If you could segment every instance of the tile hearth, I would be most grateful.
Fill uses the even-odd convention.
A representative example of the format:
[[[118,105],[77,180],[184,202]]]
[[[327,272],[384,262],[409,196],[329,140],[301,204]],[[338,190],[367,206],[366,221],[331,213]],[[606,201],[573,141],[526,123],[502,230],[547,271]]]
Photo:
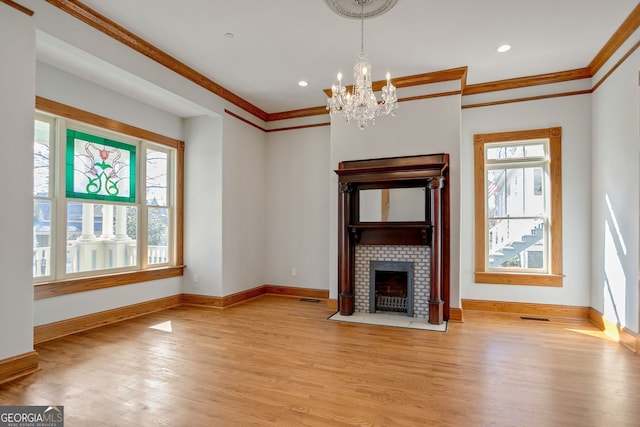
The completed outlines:
[[[344,316],[337,312],[328,318],[328,320],[352,323],[360,323],[364,324],[377,325],[415,329],[443,332],[447,332],[447,321],[440,325],[435,325],[428,323],[427,319],[406,316],[401,314],[370,313],[356,312],[349,316]]]

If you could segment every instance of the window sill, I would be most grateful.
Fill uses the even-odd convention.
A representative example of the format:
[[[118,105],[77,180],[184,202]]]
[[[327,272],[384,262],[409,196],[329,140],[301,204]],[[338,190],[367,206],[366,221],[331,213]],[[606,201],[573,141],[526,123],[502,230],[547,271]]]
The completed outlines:
[[[475,283],[484,284],[514,285],[535,286],[562,287],[564,276],[555,274],[538,274],[516,273],[479,272],[475,272]]]
[[[183,276],[184,265],[176,266],[166,267],[122,273],[99,276],[87,277],[38,283],[34,285],[34,300],[47,298],[75,293],[131,284],[179,276]]]

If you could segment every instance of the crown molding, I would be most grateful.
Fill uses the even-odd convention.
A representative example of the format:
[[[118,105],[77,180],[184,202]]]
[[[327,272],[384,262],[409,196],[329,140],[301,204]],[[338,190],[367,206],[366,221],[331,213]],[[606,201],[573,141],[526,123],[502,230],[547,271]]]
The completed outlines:
[[[4,3],[11,7],[12,7],[28,15],[29,16],[33,16],[35,12],[31,10],[14,1],[10,0],[0,0],[1,3]]]
[[[320,106],[316,107],[313,107],[296,110],[268,114],[266,121],[268,122],[288,119],[308,117],[311,116],[329,114],[328,109],[324,106]]]
[[[640,2],[608,41],[588,65],[591,75],[595,75],[602,67],[622,45],[638,28],[640,25]]]
[[[328,114],[326,107],[322,106],[272,113],[267,113],[161,50],[77,0],[45,0],[49,3],[153,60],[265,122]],[[631,13],[587,67],[578,69],[469,85],[466,84],[467,66],[440,71],[395,78],[390,81],[399,88],[461,79],[461,96],[498,91],[590,78],[604,65],[621,46],[640,26],[640,3]],[[386,84],[386,80],[380,80],[372,83],[374,91],[378,91]],[[32,12],[11,0],[0,0],[2,2],[20,9],[26,9],[25,13]],[[406,98],[398,101],[408,101],[437,95]],[[610,71],[592,90],[593,92],[611,73]],[[331,89],[324,89],[326,95],[331,97]],[[567,96],[566,92],[557,96]],[[438,94],[444,96],[452,93]],[[552,95],[544,95],[541,99]],[[524,100],[520,99],[512,102]]]
[[[637,50],[640,45],[640,40],[633,46],[632,46],[628,52],[620,58],[620,60],[614,65],[611,68],[595,85],[593,85],[592,91],[596,91],[599,86],[621,65],[625,62],[627,58]]]
[[[269,129],[266,129],[239,115],[225,108],[225,113],[265,133],[283,131],[302,129],[315,127],[328,126],[330,125],[330,122],[310,124]],[[293,117],[284,117],[281,119],[275,119],[277,120],[281,120],[289,118],[300,118],[310,116],[308,115],[301,115]],[[314,107],[318,109],[325,107]],[[295,110],[298,111],[304,111],[302,110]]]
[[[246,111],[262,120],[266,120],[267,113],[254,105],[225,88],[151,44],[77,0],[46,0],[46,1],[127,46],[146,56],[182,76]]]
[[[466,86],[467,66],[450,69],[407,76],[391,79],[392,84],[397,88],[401,88],[456,80],[460,80],[462,89]],[[330,114],[325,105],[303,109],[267,114],[267,122],[281,120],[307,117],[317,115]],[[402,98],[398,100],[399,102],[410,101],[441,96],[446,96],[454,94],[460,94],[460,91],[442,93]],[[386,80],[380,80],[372,82],[372,90],[379,91],[387,84]],[[331,97],[331,87],[323,90],[327,97]],[[347,89],[352,90],[352,86],[346,86]]]
[[[403,88],[413,86],[436,83],[455,80],[461,80],[463,89],[466,84],[466,77],[468,68],[465,66],[456,68],[426,73],[407,76],[391,79],[391,83],[397,88]],[[386,80],[380,80],[372,82],[372,89],[375,91],[380,91],[387,82]],[[331,87],[323,90],[328,97],[331,97],[332,93]],[[346,87],[348,90],[352,90],[352,85]]]
[[[304,129],[319,127],[329,126],[332,124],[329,122],[325,122],[323,123],[319,123],[304,125],[286,127],[270,129],[266,130],[267,133],[285,131]]]
[[[467,85],[463,91],[463,95],[469,95],[527,87],[562,82],[587,78],[591,78],[592,76],[588,67],[579,69],[529,76],[476,84]]]
[[[538,100],[562,97],[589,94],[593,93],[594,90],[588,89],[586,90],[576,91],[556,93],[534,96],[518,98],[514,98],[502,100],[471,104],[463,104],[460,108],[465,109],[492,106],[513,103],[534,101]]]
[[[592,77],[589,68],[585,68],[523,77],[470,85],[466,85],[467,67],[461,67],[452,69],[391,79],[392,83],[398,88],[422,85],[454,80],[461,80],[461,91],[457,91],[401,98],[399,102],[411,101],[436,97],[463,94],[462,96],[498,91],[577,80]],[[306,109],[269,114],[267,121],[306,117],[311,115],[328,114],[325,106],[319,106]],[[462,107],[467,108],[539,99],[562,96],[577,95],[592,92],[590,91],[577,91],[575,92],[539,96],[522,99],[494,102]],[[372,82],[374,91],[379,90],[386,84],[386,80]],[[323,90],[327,96],[331,97],[331,88]],[[350,91],[353,86],[346,86]]]
[[[233,117],[258,129],[263,132],[264,132],[268,131],[264,128],[239,115],[225,108],[224,112],[229,115]]]

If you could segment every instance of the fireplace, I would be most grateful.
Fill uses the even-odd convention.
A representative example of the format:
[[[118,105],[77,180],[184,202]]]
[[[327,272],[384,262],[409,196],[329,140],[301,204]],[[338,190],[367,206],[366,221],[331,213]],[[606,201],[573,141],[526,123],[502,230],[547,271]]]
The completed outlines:
[[[449,224],[449,187],[447,181],[449,156],[444,154],[346,161],[340,162],[337,168],[339,193],[338,217],[338,306],[341,315],[348,316],[355,312],[395,311],[411,312],[413,317],[426,317],[431,324],[442,324],[449,316],[449,257],[450,247]],[[369,261],[391,261],[414,262],[412,283],[413,293],[409,288],[408,272],[404,275],[393,269],[383,268],[379,281],[387,283],[376,286],[375,275],[372,286]],[[414,251],[409,258],[390,253],[398,248],[402,251]],[[361,252],[380,250],[384,252],[383,256],[361,256]],[[426,258],[424,265],[418,274],[416,257]],[[400,281],[408,285],[396,285]],[[407,211],[409,215],[398,215]]]
[[[369,301],[369,310],[371,313],[382,312],[403,313],[409,317],[413,317],[413,297],[414,293],[413,278],[413,262],[381,261],[371,261],[370,270]]]

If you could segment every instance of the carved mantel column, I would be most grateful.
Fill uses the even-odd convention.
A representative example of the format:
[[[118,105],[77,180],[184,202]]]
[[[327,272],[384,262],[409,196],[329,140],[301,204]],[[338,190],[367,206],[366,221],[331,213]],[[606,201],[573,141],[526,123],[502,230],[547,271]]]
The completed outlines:
[[[443,317],[443,311],[444,302],[442,299],[442,267],[441,263],[442,251],[442,230],[441,232],[442,220],[441,190],[443,187],[444,177],[439,176],[429,179],[427,185],[430,195],[430,219],[432,227],[432,232],[430,270],[430,289],[429,312],[429,323],[434,324],[442,324],[444,320]]]
[[[339,182],[339,212],[338,225],[339,229],[338,242],[339,247],[338,256],[338,266],[339,270],[338,281],[339,298],[338,302],[341,315],[352,315],[355,309],[354,290],[354,257],[355,247],[352,241],[348,228],[350,224],[351,217],[353,190],[353,185],[348,182]]]

